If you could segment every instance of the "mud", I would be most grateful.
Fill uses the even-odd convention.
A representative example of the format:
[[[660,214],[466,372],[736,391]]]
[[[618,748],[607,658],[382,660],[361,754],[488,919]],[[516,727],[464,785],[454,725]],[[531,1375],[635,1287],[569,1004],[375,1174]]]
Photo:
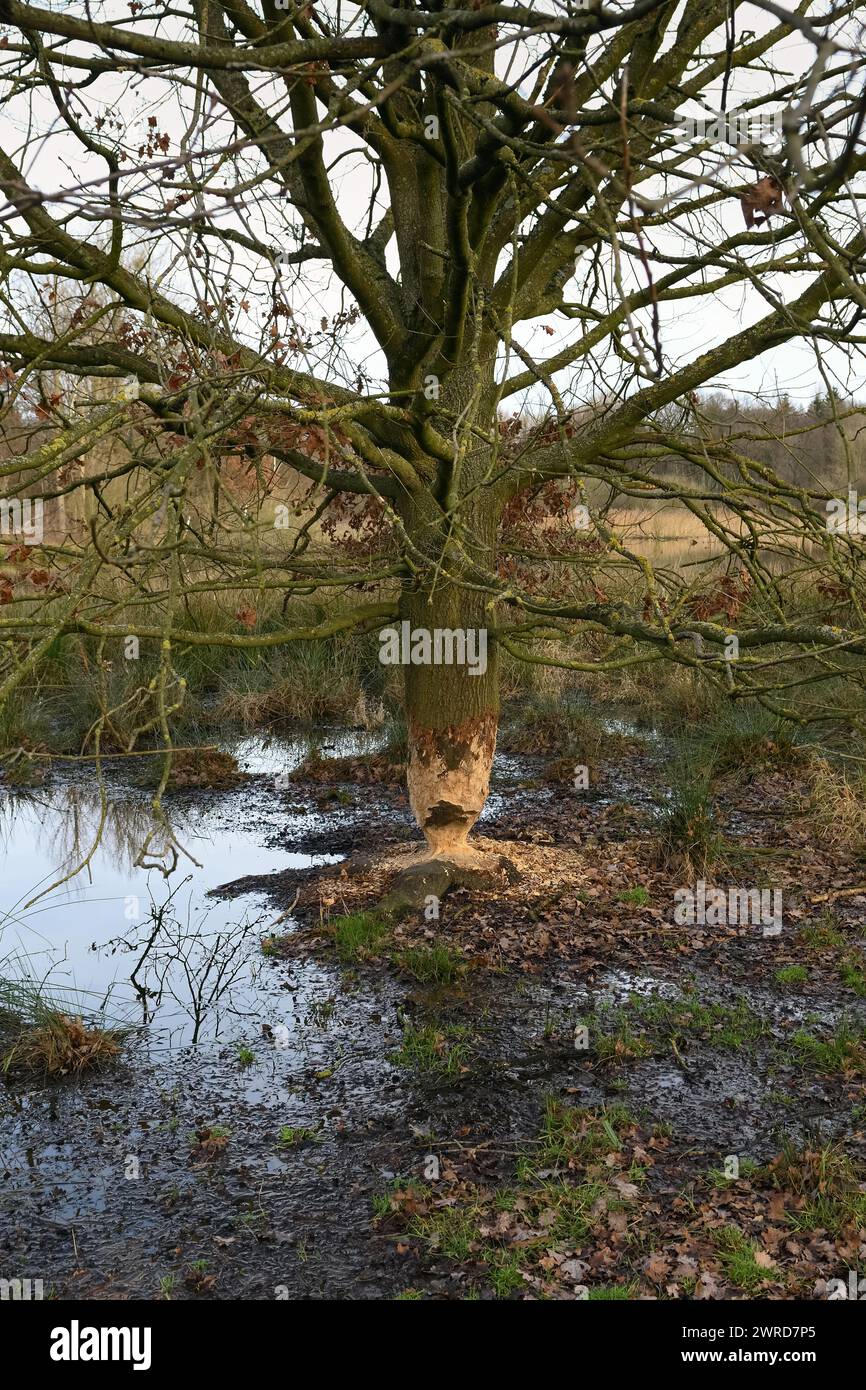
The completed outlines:
[[[733,1153],[767,1161],[786,1138],[843,1137],[862,1150],[861,1080],[809,1072],[792,1060],[790,1036],[804,1026],[828,1035],[844,1018],[866,1029],[866,1000],[840,985],[832,964],[819,958],[801,990],[781,991],[773,972],[798,957],[791,933],[780,942],[752,930],[674,929],[668,880],[652,865],[653,817],[664,788],[665,745],[654,735],[621,756],[583,797],[546,781],[546,759],[503,755],[494,765],[493,790],[478,830],[493,842],[520,840],[536,869],[498,897],[463,889],[448,898],[435,930],[419,919],[405,928],[405,941],[443,939],[464,952],[472,968],[449,987],[421,987],[383,958],[346,966],[317,927],[323,914],[366,907],[381,889],[374,872],[347,874],[341,858],[420,841],[400,788],[342,783],[324,804],[322,785],[287,782],[305,752],[301,746],[253,741],[233,749],[249,776],[231,791],[175,793],[165,800],[182,860],[173,877],[134,864],[148,820],[147,799],[123,774],[105,772],[111,814],[88,873],[26,909],[35,882],[78,863],[99,814],[93,785],[61,769],[37,792],[5,793],[1,955],[21,951],[47,965],[50,982],[136,1022],[118,1065],[76,1083],[10,1083],[0,1089],[0,1275],[40,1278],[57,1298],[390,1298],[412,1284],[448,1298],[450,1285],[373,1221],[373,1200],[396,1180],[422,1176],[426,1155],[479,1146],[507,1155],[536,1132],[547,1094],[584,1106],[622,1099],[647,1124],[669,1128],[674,1159],[653,1181],[670,1189]],[[709,1004],[748,1004],[765,1028],[748,1046],[723,1048],[702,1032],[655,1038],[652,1055],[605,1063],[574,1046],[574,1028],[583,1022],[594,1036],[646,1002],[697,998]],[[456,1077],[423,1076],[395,1061],[406,1022],[432,1019],[440,1029],[465,1029],[469,1063]],[[804,886],[798,827],[754,814],[748,826],[762,846],[788,846],[793,926],[816,917]],[[163,913],[160,936],[129,983],[155,918],[122,919],[130,896]],[[842,899],[838,910],[851,942],[862,940],[865,897]],[[648,905],[623,905],[616,891],[640,878],[651,885]],[[577,893],[550,871],[555,862],[582,866]],[[222,1141],[213,1152],[195,1138],[216,1129]],[[334,757],[353,753],[350,740],[332,739]],[[289,943],[291,949],[262,952],[261,940]],[[293,1143],[283,1128],[311,1133]]]

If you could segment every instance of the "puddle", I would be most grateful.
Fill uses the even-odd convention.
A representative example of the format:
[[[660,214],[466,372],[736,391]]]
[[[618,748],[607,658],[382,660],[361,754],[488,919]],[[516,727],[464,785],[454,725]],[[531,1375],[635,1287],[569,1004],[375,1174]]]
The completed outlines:
[[[79,1296],[97,1296],[105,1281],[128,1296],[160,1297],[161,1251],[171,1248],[245,1268],[251,1255],[256,1272],[242,1274],[246,1296],[273,1297],[276,1285],[300,1279],[302,1290],[332,1288],[347,1296],[366,1281],[379,1292],[382,1282],[364,1256],[371,1193],[382,1188],[377,1147],[392,1153],[391,1131],[408,1108],[404,1079],[390,1060],[402,1037],[393,983],[347,985],[336,965],[270,960],[261,950],[261,937],[292,927],[260,891],[225,899],[212,892],[227,881],[283,875],[341,861],[342,855],[286,849],[308,832],[326,844],[334,817],[318,811],[301,785],[276,792],[273,782],[305,757],[309,742],[248,739],[230,747],[251,780],[228,791],[185,790],[165,797],[172,838],[157,832],[142,864],[141,848],[154,826],[149,793],[134,787],[126,767],[106,771],[104,793],[78,773],[61,772],[46,789],[0,792],[0,968],[40,978],[59,1005],[135,1025],[115,1066],[70,1085],[0,1087],[0,1267],[5,1249],[52,1278],[77,1266],[88,1271]],[[315,741],[325,754],[348,757],[372,746],[369,736],[326,732]],[[195,1134],[214,1125],[227,1135],[225,1152],[213,1161],[196,1148]],[[297,1150],[280,1138],[285,1127],[311,1130],[316,1139]],[[333,1267],[326,1250],[353,1239],[358,1255]],[[310,1252],[303,1262],[281,1248],[297,1244]]]
[[[245,1037],[252,1023],[294,1029],[278,975],[260,951],[261,938],[292,925],[273,908],[267,880],[292,873],[342,861],[344,853],[314,851],[350,848],[371,818],[367,794],[356,807],[321,807],[302,784],[287,780],[314,746],[327,758],[361,757],[378,749],[382,734],[326,729],[304,738],[248,737],[225,744],[249,779],[230,791],[184,789],[164,797],[169,832],[154,819],[149,792],[135,785],[128,763],[106,761],[101,792],[94,777],[60,766],[46,788],[0,790],[0,967],[7,976],[37,977],[60,1007],[87,1014],[103,1012],[107,1021],[146,1025],[150,1050]],[[525,760],[504,756],[496,761],[501,785],[525,775]],[[318,967],[310,965],[302,996],[313,1000],[328,984]],[[491,820],[508,808],[508,793],[493,792],[483,816]],[[391,821],[410,823],[407,808],[375,807]]]
[[[160,1227],[164,1217],[148,1194],[178,1191],[198,1201],[202,1184],[236,1162],[242,1166],[242,1185],[261,1194],[270,1182],[292,1168],[292,1200],[303,1202],[305,1183],[298,1175],[299,1159],[338,1163],[346,1116],[360,1115],[363,1119],[352,1126],[360,1138],[373,1123],[389,1126],[401,1095],[400,1081],[389,1058],[401,1034],[396,1013],[363,989],[344,992],[337,972],[281,966],[273,975],[282,981],[281,1026],[264,1031],[261,1010],[247,1028],[242,1059],[238,1044],[158,1049],[136,1038],[126,1044],[120,1069],[89,1075],[80,1085],[9,1092],[0,1095],[0,1109],[5,1115],[0,1153],[0,1205],[26,1197],[50,1210],[52,1222],[67,1222],[112,1208],[122,1212],[139,1237]],[[227,1134],[226,1163],[212,1167],[197,1154],[193,1136],[202,1126],[219,1126]],[[297,1154],[279,1141],[283,1126],[308,1127],[318,1135],[307,1154]],[[137,1179],[146,1179],[140,1202]]]
[[[286,739],[258,736],[243,738],[227,742],[225,747],[236,759],[242,770],[251,774],[270,776],[278,779],[294,771],[315,746],[323,757],[338,758],[360,757],[376,752],[382,743],[382,733],[359,730],[328,729],[312,734],[306,739]]]
[[[107,1019],[151,1024],[150,1038],[161,1047],[243,1035],[251,1017],[267,1020],[279,1013],[280,997],[259,946],[276,919],[263,894],[249,894],[226,901],[208,894],[228,880],[281,873],[340,862],[342,854],[289,852],[278,843],[288,825],[315,823],[316,811],[303,807],[293,815],[274,804],[273,789],[251,781],[227,793],[212,791],[182,792],[165,799],[171,835],[153,819],[149,795],[107,772],[104,804],[97,787],[66,776],[49,789],[0,792],[0,963],[12,978],[23,971],[44,981],[47,993],[81,1012],[104,1010]],[[239,758],[260,773],[291,767],[303,756],[305,745],[248,740],[238,748]]]

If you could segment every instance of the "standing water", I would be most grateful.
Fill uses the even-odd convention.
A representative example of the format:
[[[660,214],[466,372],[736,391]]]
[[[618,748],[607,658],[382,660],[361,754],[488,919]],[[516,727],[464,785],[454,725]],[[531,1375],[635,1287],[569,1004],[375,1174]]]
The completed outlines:
[[[305,754],[304,744],[249,740],[233,749],[241,768],[254,776],[230,791],[176,792],[165,797],[166,827],[153,815],[150,792],[130,784],[128,773],[104,772],[102,783],[64,775],[47,789],[8,790],[0,795],[0,976],[40,981],[47,997],[70,1012],[103,1015],[107,1021],[149,1023],[151,1036],[165,1046],[242,1034],[249,1018],[267,1019],[271,988],[259,944],[279,919],[261,893],[225,899],[210,894],[229,880],[339,862],[341,855],[289,852],[273,841],[291,825],[308,827],[317,814],[300,805],[275,815],[274,777],[291,770]]]

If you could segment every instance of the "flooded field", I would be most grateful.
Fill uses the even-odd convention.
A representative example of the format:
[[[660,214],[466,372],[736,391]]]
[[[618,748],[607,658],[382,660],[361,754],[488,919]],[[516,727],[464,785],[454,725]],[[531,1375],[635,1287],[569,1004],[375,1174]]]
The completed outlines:
[[[27,970],[63,1008],[127,1027],[118,1061],[80,1080],[9,1080],[0,1093],[0,1261],[43,1281],[55,1296],[154,1298],[396,1297],[408,1287],[442,1297],[491,1296],[484,1280],[440,1256],[438,1241],[404,1239],[402,1196],[424,1179],[431,1153],[449,1176],[456,1202],[480,1180],[496,1183],[537,1131],[552,1096],[602,1115],[624,1104],[656,1153],[645,1193],[667,1222],[683,1221],[679,1194],[736,1155],[751,1165],[771,1163],[783,1144],[862,1143],[856,1058],[833,1074],[800,1064],[796,1038],[866,1032],[866,1001],[817,965],[806,985],[785,991],[773,972],[800,956],[794,931],[808,907],[791,896],[791,932],[780,946],[753,930],[675,929],[670,882],[651,857],[658,808],[669,802],[664,740],[613,720],[607,732],[625,741],[585,798],[547,776],[543,755],[501,753],[480,832],[508,848],[519,826],[529,871],[500,897],[459,890],[434,924],[414,919],[395,929],[390,949],[346,960],[323,932],[330,915],[366,909],[375,885],[345,872],[354,856],[400,851],[415,837],[402,787],[353,781],[348,762],[333,785],[298,774],[308,743],[254,739],[228,745],[245,777],[229,789],[185,789],[165,794],[166,823],[154,825],[150,796],[127,769],[106,765],[101,783],[61,765],[38,787],[2,793],[1,948],[6,974]],[[327,733],[316,740],[322,757],[360,760],[376,750],[375,736]],[[420,979],[411,963],[433,943],[459,963],[450,985]],[[840,908],[850,948],[862,942],[862,900],[853,895]],[[786,827],[763,817],[763,851],[772,851]],[[627,1267],[638,1278],[647,1251],[641,1246]],[[738,799],[724,813],[733,827],[744,814]]]

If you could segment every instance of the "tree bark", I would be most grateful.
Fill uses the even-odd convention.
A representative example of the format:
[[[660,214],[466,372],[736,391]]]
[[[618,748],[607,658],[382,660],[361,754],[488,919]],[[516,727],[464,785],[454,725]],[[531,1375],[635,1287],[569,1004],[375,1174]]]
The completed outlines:
[[[409,744],[408,787],[411,807],[433,857],[465,859],[473,855],[466,841],[487,800],[498,722],[499,686],[496,644],[487,643],[486,669],[474,675],[468,665],[421,664],[405,666],[405,699]],[[407,595],[404,612],[413,629],[485,632],[488,618],[482,597],[445,586],[438,592]]]
[[[488,447],[474,439],[471,427],[476,422],[482,438],[496,428],[496,412],[491,355],[483,366],[468,357],[443,380],[439,415],[434,415],[434,424],[447,439],[457,418],[464,422],[465,433],[454,461],[427,494],[409,496],[397,503],[414,552],[427,563],[418,566],[416,585],[403,591],[400,617],[412,632],[456,634],[456,645],[474,638],[473,661],[422,661],[405,665],[404,684],[408,740],[408,788],[411,807],[432,857],[469,861],[475,857],[466,840],[486,805],[499,721],[499,670],[496,643],[487,639],[493,596],[473,583],[472,565],[479,560],[488,571],[494,569],[500,516],[505,499],[489,481],[492,463]],[[478,634],[483,634],[484,663],[479,662]]]

